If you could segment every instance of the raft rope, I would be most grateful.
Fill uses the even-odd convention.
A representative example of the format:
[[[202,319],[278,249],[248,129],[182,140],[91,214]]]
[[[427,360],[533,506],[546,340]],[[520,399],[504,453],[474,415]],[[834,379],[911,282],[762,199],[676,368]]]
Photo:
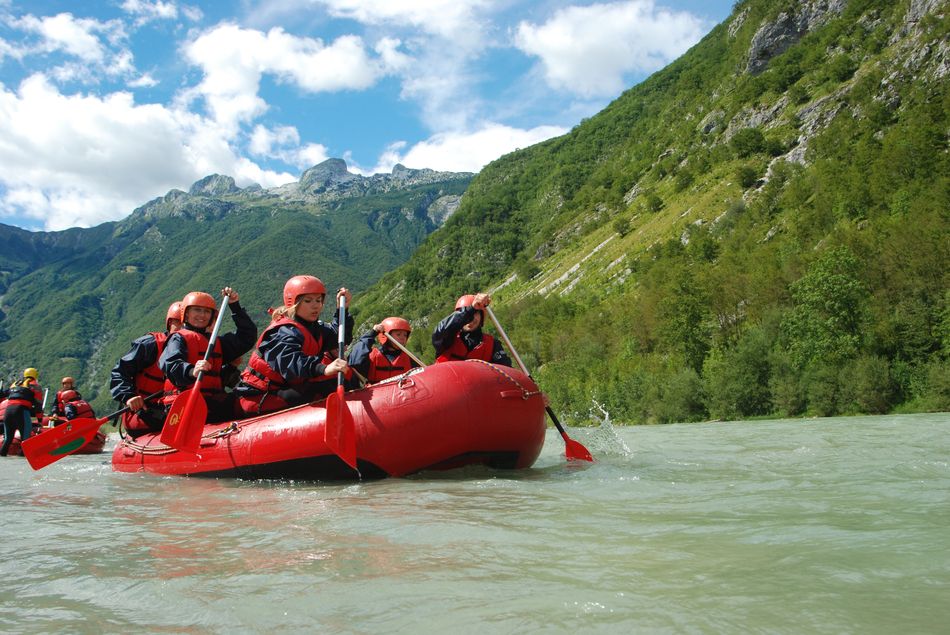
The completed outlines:
[[[521,390],[523,399],[526,400],[534,396],[543,394],[540,389],[532,391],[527,390],[519,381],[507,373],[504,369],[505,367],[482,360],[474,359],[464,360],[470,362],[483,364],[487,366],[496,373],[504,377],[517,386]]]

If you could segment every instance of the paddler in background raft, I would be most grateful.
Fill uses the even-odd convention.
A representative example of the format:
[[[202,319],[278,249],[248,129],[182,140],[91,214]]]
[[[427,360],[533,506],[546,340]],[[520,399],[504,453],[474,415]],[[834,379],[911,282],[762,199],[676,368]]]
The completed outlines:
[[[231,420],[235,415],[234,394],[225,392],[221,379],[221,373],[224,360],[234,360],[245,354],[253,347],[257,337],[257,327],[239,302],[239,294],[230,287],[225,287],[220,294],[228,297],[228,306],[236,328],[235,332],[218,335],[211,354],[204,360],[217,311],[215,299],[205,292],[189,292],[181,302],[182,328],[170,336],[159,360],[159,366],[166,378],[166,403],[171,403],[177,395],[194,384],[199,373],[203,373],[199,389],[206,402],[208,415],[206,423],[214,423]]]
[[[133,341],[128,352],[120,358],[111,371],[110,386],[110,395],[123,406],[129,407],[130,411],[122,415],[122,426],[133,439],[149,432],[161,432],[167,409],[157,399],[146,403],[144,398],[164,389],[165,378],[158,365],[158,361],[165,348],[168,337],[181,328],[181,302],[177,301],[169,305],[166,314],[166,330],[162,332],[150,332]]]
[[[6,407],[4,415],[4,440],[0,452],[0,456],[6,456],[13,440],[15,431],[19,429],[21,442],[29,438],[33,427],[32,415],[36,416],[38,425],[42,425],[43,417],[42,403],[43,397],[43,391],[38,382],[38,369],[30,367],[24,370],[23,379],[13,383],[6,401]]]
[[[56,392],[51,414],[51,418],[61,418],[65,417],[65,402],[63,399],[63,394],[68,391],[75,391],[77,395],[81,398],[78,391],[75,390],[75,383],[73,377],[69,376],[61,378],[61,388]]]
[[[491,299],[485,292],[472,295],[463,295],[457,300],[454,312],[442,320],[436,327],[432,335],[432,342],[437,354],[436,363],[469,359],[476,359],[511,367],[511,360],[500,342],[490,335],[481,332],[484,321],[484,308],[490,305]]]
[[[279,410],[325,397],[335,390],[337,373],[349,374],[347,362],[336,355],[340,325],[338,312],[334,314],[334,321],[330,325],[319,320],[326,299],[326,288],[320,279],[310,275],[298,275],[287,280],[283,290],[283,306],[271,311],[272,321],[263,332],[235,391],[239,397],[238,405],[245,416],[254,416]],[[352,339],[353,319],[347,312],[344,328],[344,343]],[[340,288],[336,295],[336,306],[340,307],[340,299],[344,297],[349,308],[352,294],[345,288]]]

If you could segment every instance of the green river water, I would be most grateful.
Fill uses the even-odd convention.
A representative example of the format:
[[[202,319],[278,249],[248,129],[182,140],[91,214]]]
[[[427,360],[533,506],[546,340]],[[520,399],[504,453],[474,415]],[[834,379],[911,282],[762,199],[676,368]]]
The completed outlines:
[[[765,421],[574,429],[569,434],[592,449],[596,464],[566,463],[560,436],[551,430],[535,468],[514,472],[473,469],[361,483],[335,484],[193,479],[112,473],[108,454],[70,457],[35,473],[21,457],[1,458],[0,627],[6,633],[574,633],[950,633],[950,414],[925,415]]]

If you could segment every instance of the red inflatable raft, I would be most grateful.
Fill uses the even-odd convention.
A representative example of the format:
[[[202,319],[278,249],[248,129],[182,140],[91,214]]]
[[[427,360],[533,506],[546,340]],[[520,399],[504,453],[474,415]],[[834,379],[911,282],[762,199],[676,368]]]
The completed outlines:
[[[528,468],[535,462],[543,446],[546,424],[544,398],[533,380],[518,370],[477,361],[441,363],[416,370],[378,384],[346,393],[345,404],[355,421],[358,469],[363,478],[399,477],[424,470],[444,470],[478,463],[500,468]],[[112,463],[114,471],[200,476],[316,480],[351,479],[359,476],[325,445],[324,441],[326,413],[324,400],[254,418],[205,426],[198,454],[180,452],[161,443],[158,434],[120,441],[113,452]]]

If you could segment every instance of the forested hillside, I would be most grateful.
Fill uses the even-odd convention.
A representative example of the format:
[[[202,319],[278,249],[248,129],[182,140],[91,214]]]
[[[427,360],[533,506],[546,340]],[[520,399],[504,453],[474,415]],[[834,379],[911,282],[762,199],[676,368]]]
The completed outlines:
[[[733,15],[680,59],[631,90],[565,136],[501,157],[474,178],[457,213],[425,242],[407,264],[386,275],[358,301],[357,309],[366,325],[392,313],[412,318],[417,327],[410,347],[432,360],[428,334],[461,293],[492,291],[496,312],[559,412],[583,423],[594,399],[618,421],[641,423],[761,416],[950,409],[950,173],[948,159],[950,48],[945,0],[748,0],[736,3]]]
[[[454,211],[472,175],[395,168],[393,174],[364,177],[348,173],[342,160],[329,160],[305,172],[297,182],[267,191],[255,186],[239,189],[231,178],[214,174],[194,184],[189,192],[175,190],[140,207],[124,220],[88,229],[33,233],[0,225],[0,240],[5,252],[1,261],[0,376],[9,381],[29,366],[40,368],[42,384],[56,388],[62,375],[76,376],[81,392],[99,408],[111,408],[108,392],[108,372],[136,336],[163,327],[166,307],[192,289],[215,293],[226,285],[233,285],[259,327],[267,324],[266,308],[280,302],[282,286],[289,276],[304,272],[320,275],[330,288],[346,285],[357,293],[411,256],[418,244]]]

